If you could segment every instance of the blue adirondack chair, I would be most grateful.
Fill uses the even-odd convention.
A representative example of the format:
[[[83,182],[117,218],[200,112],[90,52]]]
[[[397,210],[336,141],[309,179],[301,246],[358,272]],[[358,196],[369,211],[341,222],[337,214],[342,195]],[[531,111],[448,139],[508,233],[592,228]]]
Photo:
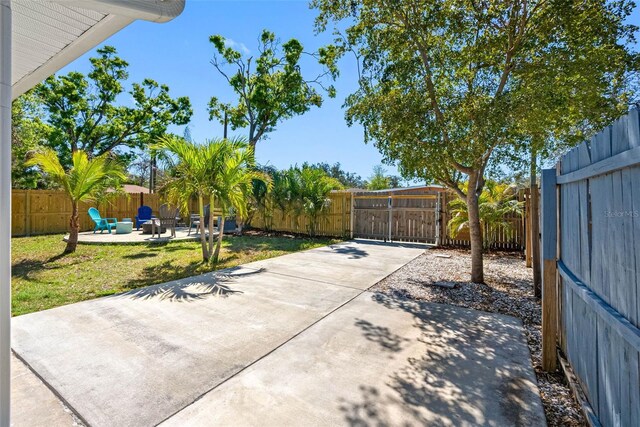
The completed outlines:
[[[138,214],[135,218],[136,222],[136,229],[139,230],[141,225],[146,222],[154,218],[151,207],[145,205],[138,207]]]
[[[88,211],[90,218],[95,222],[94,233],[99,230],[102,232],[106,229],[111,234],[111,229],[116,227],[117,223],[117,218],[102,218],[97,208],[92,207]]]

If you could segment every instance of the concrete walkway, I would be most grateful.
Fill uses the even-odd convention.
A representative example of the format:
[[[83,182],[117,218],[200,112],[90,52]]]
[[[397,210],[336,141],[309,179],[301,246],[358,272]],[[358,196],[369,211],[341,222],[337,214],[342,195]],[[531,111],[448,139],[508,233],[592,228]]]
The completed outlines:
[[[424,247],[357,241],[326,247],[249,264],[235,269],[190,278],[14,318],[13,349],[86,423],[93,426],[210,425],[345,425],[381,423],[403,425],[417,425],[434,422],[443,425],[475,424],[498,425],[545,423],[520,323],[513,318],[437,305],[421,305],[407,301],[384,298],[364,290],[420,254]]]

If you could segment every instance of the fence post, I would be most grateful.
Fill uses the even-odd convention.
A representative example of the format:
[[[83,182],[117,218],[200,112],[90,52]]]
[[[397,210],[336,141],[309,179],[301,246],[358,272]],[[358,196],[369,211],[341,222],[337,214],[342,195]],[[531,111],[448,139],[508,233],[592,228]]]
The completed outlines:
[[[393,203],[392,196],[389,196],[388,199],[388,241],[391,242],[392,240],[392,227]]]
[[[542,368],[547,372],[556,371],[557,361],[556,349],[557,333],[557,290],[556,286],[557,260],[557,227],[556,170],[555,168],[542,170],[541,189],[542,235],[543,282],[542,287]]]
[[[441,243],[441,231],[442,227],[441,220],[441,192],[437,192],[436,209],[435,215],[436,223],[436,236],[435,245],[440,247]]]
[[[356,193],[350,192],[350,239],[354,239],[354,215],[355,199],[354,194]]]
[[[30,236],[31,234],[31,200],[30,202],[31,197],[30,190],[27,189],[25,192],[26,197],[25,200],[25,232],[26,236]]]
[[[530,188],[525,190],[525,254],[525,263],[527,268],[532,268],[532,245],[531,222],[531,193]]]

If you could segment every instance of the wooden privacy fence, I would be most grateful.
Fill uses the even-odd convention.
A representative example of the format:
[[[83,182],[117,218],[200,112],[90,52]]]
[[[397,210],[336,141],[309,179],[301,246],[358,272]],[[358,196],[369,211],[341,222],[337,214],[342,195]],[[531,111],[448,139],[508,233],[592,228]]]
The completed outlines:
[[[446,224],[452,216],[447,208],[449,203],[455,196],[442,190],[421,194],[395,194],[391,192],[352,192],[340,191],[332,192],[329,197],[330,201],[329,212],[319,223],[317,235],[367,238],[383,240],[423,242],[444,245],[470,246],[468,229],[462,230],[454,240],[448,237]],[[500,226],[495,232],[493,249],[523,250],[525,245],[525,221],[523,215],[508,215],[507,220],[512,224],[510,232]],[[276,231],[299,233],[308,233],[308,218],[303,214],[298,216],[275,209],[271,215],[269,228]],[[262,229],[266,228],[263,216],[257,212],[251,221],[251,226]],[[525,200],[525,192],[518,193],[519,200]]]
[[[564,352],[592,409],[592,420],[606,426],[636,426],[640,421],[640,141],[640,114],[634,110],[611,126],[563,156],[556,169],[544,170],[542,184],[543,316],[543,366],[547,369],[555,369],[556,344]]]
[[[455,239],[449,238],[446,225],[450,218],[448,203],[455,196],[440,190],[429,194],[355,193],[344,191],[332,192],[329,197],[329,211],[318,220],[315,234],[323,236],[355,237],[401,241],[413,241],[445,245],[470,246],[468,230],[462,230]],[[19,236],[67,232],[71,213],[71,204],[64,192],[45,190],[12,190],[12,236]],[[159,194],[134,193],[115,197],[111,202],[96,205],[103,217],[134,218],[141,204],[150,206],[156,214],[163,201]],[[522,216],[509,216],[508,221],[512,222],[511,233],[499,227],[493,249],[525,249],[525,224]],[[307,234],[310,222],[306,215],[296,215],[275,209],[268,220],[270,230]],[[95,205],[82,203],[79,210],[81,232],[91,230],[94,225],[87,213],[88,208]],[[251,226],[262,229],[267,228],[262,215],[256,212],[251,221]],[[195,200],[190,203],[190,211],[197,212],[197,204]],[[221,215],[217,210],[215,215]]]
[[[389,195],[379,195],[375,194],[357,194],[353,196],[354,202],[354,209],[353,232],[355,237],[389,240],[426,242],[436,244],[440,235],[439,226],[440,228],[440,193],[434,194],[413,195],[409,194]]]
[[[14,190],[12,192],[12,236],[25,236],[52,233],[61,233],[68,232],[71,212],[71,203],[64,192],[51,190]],[[119,195],[109,202],[99,204],[81,203],[79,209],[80,231],[93,230],[94,224],[87,212],[89,208],[93,206],[97,207],[102,217],[114,217],[119,219],[128,218],[135,219],[138,207],[144,204],[151,207],[154,213],[158,212],[159,206],[164,203],[159,194],[132,193],[125,195]],[[190,211],[197,211],[197,204],[194,200],[190,206]]]
[[[527,207],[529,203],[529,189],[519,190],[516,196],[519,202],[525,202],[525,208],[522,215],[516,214],[509,214],[505,216],[505,220],[511,225],[507,228],[499,226],[492,230],[486,225],[483,230],[483,235],[486,237],[493,232],[491,249],[496,250],[524,250],[527,242],[527,221],[528,217],[524,212],[528,212]],[[447,225],[453,214],[448,209],[448,203],[458,196],[448,192],[443,192],[441,204],[442,210],[441,214],[442,234],[440,244],[444,246],[457,246],[470,247],[470,241],[469,230],[466,228],[460,231],[454,239],[449,236]]]
[[[329,202],[328,212],[323,217],[319,219],[316,230],[316,234],[322,236],[333,236],[342,237],[350,235],[351,212],[351,194],[347,192],[332,192],[329,197]],[[256,213],[251,221],[251,226],[256,228],[263,229],[268,228],[277,231],[296,233],[308,233],[309,221],[308,217],[304,214],[297,216],[289,212],[283,212],[279,209],[274,209],[271,213],[270,226],[266,227],[264,218],[260,213]]]

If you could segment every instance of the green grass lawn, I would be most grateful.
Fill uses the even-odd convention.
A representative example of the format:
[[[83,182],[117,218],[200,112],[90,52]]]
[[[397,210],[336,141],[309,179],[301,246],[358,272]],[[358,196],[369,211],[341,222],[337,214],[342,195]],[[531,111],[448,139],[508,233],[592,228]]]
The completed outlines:
[[[337,240],[319,238],[315,239],[259,235],[226,237],[224,241],[219,264],[215,266],[202,263],[200,242],[173,242],[165,244],[137,245],[79,245],[75,254],[61,255],[65,245],[60,234],[43,236],[12,238],[12,311],[14,316],[142,287],[268,258],[333,243]]]

